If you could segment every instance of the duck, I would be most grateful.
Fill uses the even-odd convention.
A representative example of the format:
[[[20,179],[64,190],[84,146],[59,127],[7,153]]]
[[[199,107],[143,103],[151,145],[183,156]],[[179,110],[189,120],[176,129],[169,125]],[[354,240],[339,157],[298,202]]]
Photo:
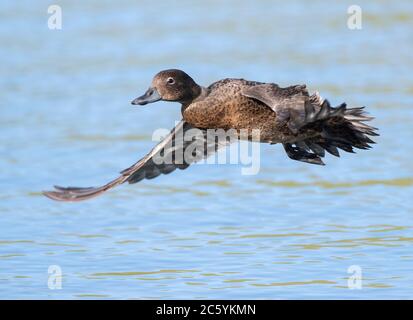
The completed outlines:
[[[226,138],[224,142],[209,138],[208,132],[212,130],[231,131],[230,138],[270,144],[281,144],[290,159],[316,165],[324,165],[323,159],[327,153],[339,157],[339,150],[354,153],[354,149],[370,149],[375,142],[368,136],[378,136],[377,129],[365,123],[374,119],[365,112],[364,107],[349,107],[344,103],[334,107],[316,91],[310,95],[305,85],[296,85],[281,87],[275,83],[269,83],[233,78],[228,78],[217,81],[206,87],[199,85],[184,71],[176,69],[162,70],[155,75],[147,91],[132,101],[132,105],[142,106],[160,101],[177,102],[181,104],[182,118],[164,139],[159,142],[151,151],[127,169],[123,170],[117,178],[99,187],[68,187],[54,186],[55,190],[42,192],[48,198],[59,201],[80,201],[90,199],[126,182],[133,184],[145,179],[152,179],[164,174],[168,174],[178,169],[184,170],[193,163],[206,158],[228,144]],[[196,132],[190,140],[181,137],[192,130]],[[169,156],[169,161],[159,161],[159,158]],[[188,157],[179,156],[187,153],[192,156]]]

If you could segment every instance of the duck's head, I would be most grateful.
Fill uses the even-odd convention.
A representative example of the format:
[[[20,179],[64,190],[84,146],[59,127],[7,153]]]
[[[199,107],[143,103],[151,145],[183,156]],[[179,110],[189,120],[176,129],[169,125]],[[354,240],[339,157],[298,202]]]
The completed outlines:
[[[173,101],[182,103],[186,103],[190,102],[198,96],[201,91],[201,87],[195,83],[195,82],[189,75],[182,71],[177,69],[171,69],[162,71],[155,75],[149,88],[143,95],[135,99],[131,103],[134,105],[143,105],[161,100],[166,101]]]

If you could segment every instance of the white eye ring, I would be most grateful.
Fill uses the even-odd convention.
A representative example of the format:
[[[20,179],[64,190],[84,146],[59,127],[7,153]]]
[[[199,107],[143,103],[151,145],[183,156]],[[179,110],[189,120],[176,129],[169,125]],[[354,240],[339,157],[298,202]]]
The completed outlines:
[[[175,80],[171,77],[170,76],[167,80],[167,83],[170,84],[174,84],[175,82]]]

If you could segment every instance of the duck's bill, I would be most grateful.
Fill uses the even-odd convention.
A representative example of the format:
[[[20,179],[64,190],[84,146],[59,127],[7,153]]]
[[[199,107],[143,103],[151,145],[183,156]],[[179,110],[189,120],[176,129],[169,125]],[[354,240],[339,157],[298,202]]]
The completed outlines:
[[[134,105],[146,105],[146,104],[155,102],[161,100],[161,97],[157,90],[154,88],[149,88],[145,93],[145,94],[135,99],[131,102]]]

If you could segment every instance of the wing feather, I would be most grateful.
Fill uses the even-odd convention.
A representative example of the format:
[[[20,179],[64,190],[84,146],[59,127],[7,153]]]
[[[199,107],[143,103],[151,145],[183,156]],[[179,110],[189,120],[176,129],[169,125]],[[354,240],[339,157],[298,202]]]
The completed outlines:
[[[338,148],[348,152],[354,152],[352,148],[367,149],[372,147],[368,144],[375,143],[367,136],[378,136],[377,129],[365,123],[373,119],[364,112],[362,108],[347,108],[345,103],[333,108],[328,101],[320,97],[318,91],[310,96],[304,85],[281,88],[275,84],[261,84],[243,88],[242,95],[262,102],[276,113],[276,120],[280,125],[288,128],[296,139],[293,143],[284,143],[284,147],[290,159],[316,164],[323,164],[321,158],[325,156],[325,151],[339,157]],[[314,137],[300,138],[300,133],[305,133],[311,131]]]
[[[215,139],[209,142],[207,134],[205,129],[196,129],[195,133],[190,141],[185,141],[185,139],[178,139],[177,136],[184,136],[187,131],[194,128],[182,119],[171,132],[146,155],[130,167],[122,171],[120,176],[106,184],[99,187],[88,187],[84,188],[74,187],[65,187],[55,186],[55,191],[48,191],[42,192],[45,196],[58,201],[80,201],[89,199],[97,196],[108,190],[126,182],[135,183],[145,179],[152,179],[157,177],[162,174],[169,174],[177,168],[183,170],[193,163],[207,157],[215,152],[220,146]],[[184,155],[189,147],[204,151],[189,157]],[[171,163],[161,162],[159,157],[164,157],[170,155]]]
[[[297,85],[284,88],[279,87],[277,84],[259,84],[261,85],[250,86],[243,89],[241,93],[245,96],[251,98],[261,101],[275,112],[277,117],[277,122],[282,123],[286,122],[290,129],[295,133],[302,124],[305,118],[305,105],[307,105],[310,98],[305,85]]]

